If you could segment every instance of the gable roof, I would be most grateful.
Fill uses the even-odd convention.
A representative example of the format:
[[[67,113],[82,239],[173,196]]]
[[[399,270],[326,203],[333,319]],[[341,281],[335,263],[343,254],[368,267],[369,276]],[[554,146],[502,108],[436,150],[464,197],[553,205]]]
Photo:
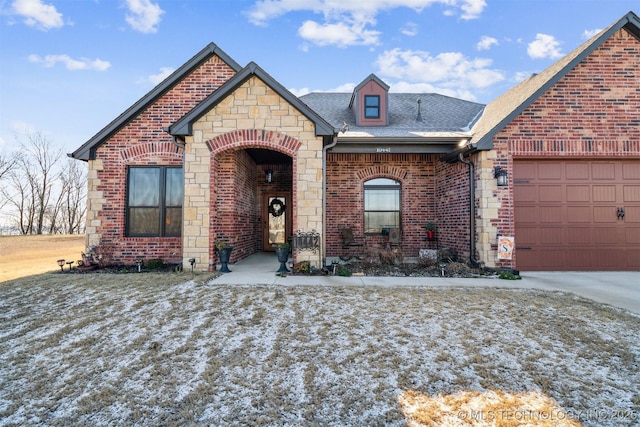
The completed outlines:
[[[331,136],[338,132],[333,126],[274,79],[254,62],[251,62],[195,107],[188,113],[166,129],[168,133],[174,136],[180,136],[191,135],[193,123],[196,121],[250,78],[254,75],[261,80],[279,95],[308,118],[315,123],[315,136]]]
[[[381,87],[388,93],[390,86],[388,85],[374,74],[372,73],[359,84],[353,90],[351,99],[349,104],[349,108],[352,108],[356,95],[369,81],[373,81]]]
[[[217,56],[236,72],[242,68],[239,64],[212,42],[204,48],[155,87],[80,147],[67,156],[85,161],[94,158],[95,149],[119,130],[148,106],[154,102],[168,91],[184,77],[190,73],[204,62],[213,56]]]
[[[546,91],[580,63],[584,59],[620,29],[624,28],[640,39],[640,19],[632,12],[630,12],[608,27],[540,73],[530,77],[503,94],[487,105],[484,113],[473,128],[473,136],[470,141],[472,150],[487,150],[492,149],[494,136]]]

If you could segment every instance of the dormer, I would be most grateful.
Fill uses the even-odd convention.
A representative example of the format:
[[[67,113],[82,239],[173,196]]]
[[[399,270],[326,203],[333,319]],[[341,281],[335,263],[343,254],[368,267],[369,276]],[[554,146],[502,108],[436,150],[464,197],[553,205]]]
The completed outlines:
[[[354,88],[349,107],[353,113],[355,118],[356,126],[362,127],[373,126],[384,126],[388,125],[388,94],[389,86],[372,73],[367,78]]]

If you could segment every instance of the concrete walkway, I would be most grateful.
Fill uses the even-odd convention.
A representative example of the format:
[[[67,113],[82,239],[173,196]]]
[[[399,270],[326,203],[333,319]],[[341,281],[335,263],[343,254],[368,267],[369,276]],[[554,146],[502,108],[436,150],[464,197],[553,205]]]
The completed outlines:
[[[304,285],[335,285],[339,286],[354,285],[403,286],[489,287],[510,288],[525,288],[566,291],[602,303],[625,309],[640,315],[640,272],[521,272],[522,280],[502,280],[495,278],[405,277],[369,277],[365,276],[351,277],[329,276],[294,276],[278,277],[275,273],[279,267],[275,253],[257,253],[229,267],[232,273],[227,273],[213,280],[214,284],[242,285],[259,284]]]

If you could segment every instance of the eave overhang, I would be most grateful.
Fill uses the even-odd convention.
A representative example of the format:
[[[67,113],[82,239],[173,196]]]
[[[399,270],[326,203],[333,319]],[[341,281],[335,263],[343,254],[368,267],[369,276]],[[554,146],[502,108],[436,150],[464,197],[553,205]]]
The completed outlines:
[[[315,136],[333,136],[339,131],[335,128],[273,78],[255,63],[251,62],[234,76],[184,116],[166,129],[167,132],[175,137],[182,138],[193,135],[193,124],[213,108],[220,102],[231,94],[240,86],[253,76],[257,77],[306,117],[315,124]]]
[[[214,43],[210,43],[193,57],[179,68],[111,122],[90,139],[72,153],[67,154],[69,157],[86,161],[95,158],[95,150],[117,132],[132,119],[172,88],[192,71],[214,55],[219,57],[231,68],[236,72],[242,69],[241,66]]]

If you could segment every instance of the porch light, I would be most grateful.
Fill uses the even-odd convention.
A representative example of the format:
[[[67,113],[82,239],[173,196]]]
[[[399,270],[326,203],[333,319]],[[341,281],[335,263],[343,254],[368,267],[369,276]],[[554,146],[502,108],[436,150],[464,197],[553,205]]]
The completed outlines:
[[[496,178],[498,186],[503,187],[508,185],[508,175],[507,171],[506,171],[499,166],[494,167],[494,178]]]
[[[269,169],[265,170],[265,182],[267,183],[271,183],[273,178],[273,171],[272,169]]]

